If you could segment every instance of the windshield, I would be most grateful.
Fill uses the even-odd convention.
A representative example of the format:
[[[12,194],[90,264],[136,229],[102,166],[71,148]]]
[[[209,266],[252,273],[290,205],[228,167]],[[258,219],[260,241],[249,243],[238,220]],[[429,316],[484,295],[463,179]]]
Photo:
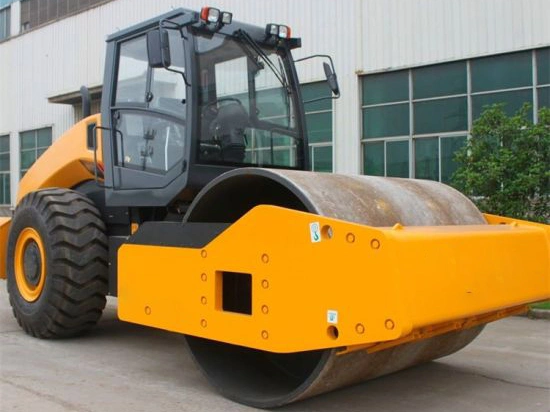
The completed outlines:
[[[220,34],[204,34],[197,33],[195,51],[198,62],[200,137],[198,148],[199,163],[248,165],[252,166],[299,167],[302,143],[299,138],[294,104],[295,96],[288,84],[283,52],[254,43],[246,34],[232,37]]]

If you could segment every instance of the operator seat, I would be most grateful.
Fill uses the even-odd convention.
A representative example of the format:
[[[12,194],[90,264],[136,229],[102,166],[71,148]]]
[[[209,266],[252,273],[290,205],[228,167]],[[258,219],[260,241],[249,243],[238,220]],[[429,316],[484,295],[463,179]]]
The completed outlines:
[[[217,159],[211,159],[232,163],[243,163],[245,158],[246,140],[245,130],[249,125],[249,117],[245,109],[241,103],[234,101],[220,102],[220,106],[216,109],[216,114],[208,127],[209,137],[208,141],[214,141],[220,150],[216,155]]]

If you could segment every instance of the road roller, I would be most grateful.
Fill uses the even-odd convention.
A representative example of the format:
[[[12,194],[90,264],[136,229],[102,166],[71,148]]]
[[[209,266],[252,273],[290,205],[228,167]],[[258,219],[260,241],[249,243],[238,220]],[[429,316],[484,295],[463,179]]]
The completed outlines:
[[[470,343],[488,322],[527,311],[528,304],[550,298],[550,226],[481,213],[468,198],[447,185],[432,181],[309,172],[308,142],[303,99],[292,53],[301,43],[288,26],[270,23],[263,27],[236,22],[231,13],[207,6],[199,11],[177,9],[107,37],[101,113],[90,116],[88,89],[81,88],[85,117],[52,144],[20,181],[14,217],[3,219],[0,226],[2,276],[7,278],[8,295],[17,322],[28,335],[45,339],[68,338],[89,331],[99,320],[109,295],[116,296],[120,320],[183,334],[199,368],[220,393],[236,402],[260,408],[273,408],[449,355]],[[315,56],[307,63],[325,72],[329,98],[339,97],[338,82],[329,56]]]

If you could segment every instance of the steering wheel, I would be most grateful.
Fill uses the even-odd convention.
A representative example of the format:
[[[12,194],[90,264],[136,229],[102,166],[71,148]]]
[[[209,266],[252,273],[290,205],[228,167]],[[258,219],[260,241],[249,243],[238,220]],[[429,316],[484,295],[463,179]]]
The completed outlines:
[[[243,106],[242,102],[238,98],[232,97],[221,97],[221,98],[213,100],[205,105],[205,109],[209,111],[211,115],[216,116],[218,113],[219,108],[216,105],[219,103],[232,101],[237,103],[242,106]]]

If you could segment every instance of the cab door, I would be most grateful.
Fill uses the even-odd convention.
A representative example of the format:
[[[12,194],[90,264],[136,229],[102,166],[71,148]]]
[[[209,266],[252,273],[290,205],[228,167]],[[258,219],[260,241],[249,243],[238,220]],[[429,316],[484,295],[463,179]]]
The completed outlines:
[[[108,109],[102,108],[102,114],[108,116],[110,125],[108,129],[110,153],[110,171],[106,170],[107,196],[116,200],[113,203],[129,204],[130,199],[121,200],[127,195],[120,192],[132,191],[134,200],[130,203],[138,205],[134,199],[140,199],[155,193],[159,198],[159,189],[165,189],[185,172],[189,152],[186,123],[187,103],[187,87],[183,75],[186,69],[186,41],[181,32],[177,30],[168,30],[171,55],[171,66],[167,68],[151,68],[148,63],[146,33],[141,34],[117,41],[114,46],[114,60],[110,104]],[[148,199],[143,205],[151,205],[155,200]],[[173,191],[181,190],[181,182]],[[163,204],[168,203],[157,199],[156,203]]]

